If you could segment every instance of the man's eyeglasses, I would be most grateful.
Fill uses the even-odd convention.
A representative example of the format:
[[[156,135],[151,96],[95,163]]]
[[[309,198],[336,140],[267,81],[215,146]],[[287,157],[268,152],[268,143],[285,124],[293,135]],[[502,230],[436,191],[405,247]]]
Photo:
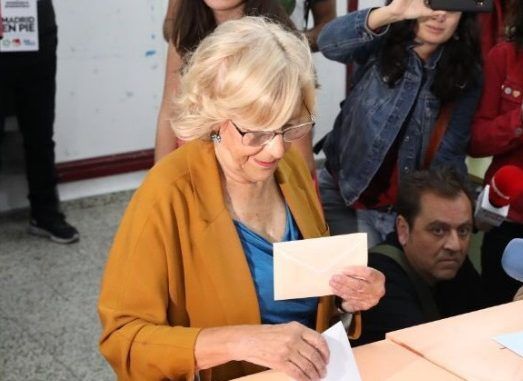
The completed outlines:
[[[315,125],[315,122],[311,114],[311,120],[282,128],[281,130],[269,131],[261,131],[241,130],[232,120],[231,123],[242,137],[242,144],[253,147],[259,147],[268,144],[277,135],[282,135],[283,140],[286,142],[291,142],[299,139],[305,136]]]

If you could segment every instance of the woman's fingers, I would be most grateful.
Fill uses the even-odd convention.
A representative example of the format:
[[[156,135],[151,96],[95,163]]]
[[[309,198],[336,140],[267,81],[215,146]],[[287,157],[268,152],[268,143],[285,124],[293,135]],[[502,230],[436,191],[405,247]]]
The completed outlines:
[[[326,368],[320,365],[323,363],[322,357],[315,348],[304,342],[304,345],[297,349],[297,351],[292,352],[289,361],[294,365],[309,379],[320,379],[324,376],[326,372]]]
[[[239,359],[241,359],[284,372],[298,381],[320,380],[326,373],[326,367],[329,357],[329,351],[325,340],[319,333],[296,322],[286,324],[255,326],[247,328],[247,332],[242,335],[248,343],[247,355]]]
[[[340,274],[334,275],[331,279],[330,284],[335,294],[343,300],[342,307],[346,310],[351,312],[368,309],[377,304],[381,298],[385,293],[385,278],[382,273],[369,267],[356,266],[344,269]]]
[[[329,357],[329,350],[324,338],[315,331],[302,326],[304,328],[300,338],[297,342],[296,350],[291,353],[290,360],[294,365],[298,366],[303,373],[310,379],[320,379],[326,375],[326,367]]]
[[[320,358],[314,361],[319,362],[326,364],[330,356],[329,349],[325,340],[322,336],[315,331],[309,329],[303,332],[302,338],[314,348],[316,352],[320,357]]]

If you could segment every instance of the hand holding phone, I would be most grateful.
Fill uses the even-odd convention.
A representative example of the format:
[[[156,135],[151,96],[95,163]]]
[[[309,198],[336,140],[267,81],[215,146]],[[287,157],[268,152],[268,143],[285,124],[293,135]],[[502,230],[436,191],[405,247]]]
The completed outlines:
[[[454,11],[469,12],[491,12],[493,8],[493,0],[425,0],[425,4],[429,7],[434,10]]]
[[[434,12],[427,4],[426,0],[392,0],[387,6],[382,8],[388,8],[393,15],[400,19],[395,21],[407,20],[412,19],[416,19],[420,17],[427,17],[432,16]]]

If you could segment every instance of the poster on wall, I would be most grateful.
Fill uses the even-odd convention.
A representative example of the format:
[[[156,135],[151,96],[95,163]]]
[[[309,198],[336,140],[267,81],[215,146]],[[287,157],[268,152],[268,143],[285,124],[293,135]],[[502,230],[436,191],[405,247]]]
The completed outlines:
[[[37,0],[0,0],[0,11],[3,27],[3,37],[0,41],[0,52],[13,52],[38,51],[39,47],[38,34]]]

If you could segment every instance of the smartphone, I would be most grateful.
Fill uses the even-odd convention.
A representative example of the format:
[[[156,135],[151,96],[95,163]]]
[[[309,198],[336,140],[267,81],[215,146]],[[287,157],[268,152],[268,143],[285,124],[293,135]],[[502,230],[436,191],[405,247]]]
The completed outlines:
[[[425,4],[429,7],[434,10],[456,11],[467,12],[491,12],[493,8],[493,0],[425,0]]]

